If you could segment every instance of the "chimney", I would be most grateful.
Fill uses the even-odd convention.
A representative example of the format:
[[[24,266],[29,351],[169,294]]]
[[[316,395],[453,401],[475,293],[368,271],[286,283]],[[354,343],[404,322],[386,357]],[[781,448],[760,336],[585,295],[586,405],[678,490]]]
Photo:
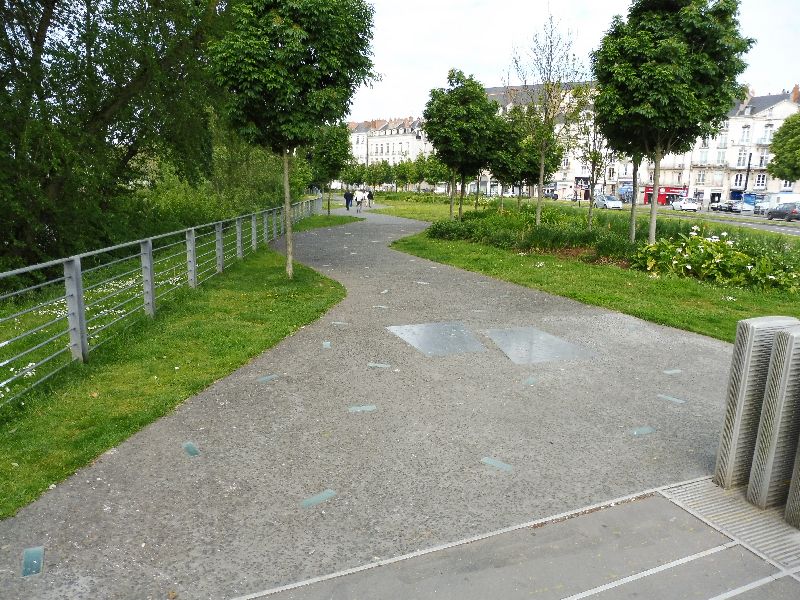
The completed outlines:
[[[800,103],[800,86],[797,84],[795,84],[791,92],[791,98],[792,102],[796,103]]]

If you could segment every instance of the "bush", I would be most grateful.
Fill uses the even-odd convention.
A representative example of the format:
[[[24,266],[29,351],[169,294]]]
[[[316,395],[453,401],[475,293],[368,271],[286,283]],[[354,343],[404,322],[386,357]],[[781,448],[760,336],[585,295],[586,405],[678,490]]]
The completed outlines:
[[[709,224],[698,225],[686,219],[662,219],[658,224],[659,241],[652,245],[646,245],[648,218],[644,216],[637,219],[637,245],[628,241],[629,214],[607,211],[595,211],[592,230],[587,230],[587,213],[578,207],[544,204],[540,226],[535,226],[535,206],[527,206],[501,213],[491,210],[466,213],[463,221],[438,221],[427,230],[431,238],[454,240],[461,239],[519,252],[541,251],[546,252],[577,248],[590,250],[596,258],[630,261],[632,267],[650,272],[656,276],[666,274],[695,278],[723,286],[739,286],[796,291],[800,288],[800,245],[780,236],[738,229],[733,237],[720,226]]]
[[[778,289],[796,292],[800,286],[800,253],[795,249],[786,246],[781,252],[774,242],[765,241],[761,243],[751,240],[737,241],[725,232],[707,237],[700,234],[700,227],[694,226],[688,236],[681,234],[676,238],[661,238],[655,244],[642,246],[634,255],[633,266],[657,275],[668,273],[726,285],[753,287],[764,289]]]

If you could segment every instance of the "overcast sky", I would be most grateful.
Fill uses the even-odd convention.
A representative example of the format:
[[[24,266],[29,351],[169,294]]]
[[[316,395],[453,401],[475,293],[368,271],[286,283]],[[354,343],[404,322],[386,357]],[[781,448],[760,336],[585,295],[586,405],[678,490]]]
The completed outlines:
[[[560,29],[572,32],[576,53],[588,62],[588,53],[596,48],[615,14],[625,15],[630,4],[628,0],[429,0],[371,0],[375,10],[373,50],[375,67],[382,77],[372,88],[361,88],[355,96],[349,121],[421,115],[432,88],[445,86],[449,68],[457,68],[475,77],[487,87],[502,86],[509,70],[514,47],[523,48],[530,43],[531,35],[540,30],[549,10],[560,24]],[[800,72],[796,52],[800,21],[797,0],[741,0],[740,21],[743,34],[757,40],[745,59],[749,66],[740,79],[741,83],[747,83],[760,95],[780,92],[800,82]]]

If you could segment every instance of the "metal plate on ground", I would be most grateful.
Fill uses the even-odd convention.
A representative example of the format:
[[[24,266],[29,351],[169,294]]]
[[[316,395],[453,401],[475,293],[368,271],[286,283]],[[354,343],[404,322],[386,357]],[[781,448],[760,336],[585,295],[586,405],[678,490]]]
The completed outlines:
[[[800,531],[792,527],[783,520],[783,507],[762,510],[746,502],[746,487],[727,490],[715,485],[710,478],[666,488],[662,493],[667,498],[692,511],[720,530],[735,537],[785,568],[792,569],[800,567]]]
[[[486,330],[486,334],[515,364],[522,365],[559,361],[576,360],[583,360],[592,357],[592,352],[567,341],[532,327],[519,327],[515,328]]]
[[[421,352],[429,356],[443,356],[486,351],[485,347],[478,340],[461,322],[446,322],[442,323],[429,323],[413,325],[392,326],[386,327],[390,332],[399,337]]]

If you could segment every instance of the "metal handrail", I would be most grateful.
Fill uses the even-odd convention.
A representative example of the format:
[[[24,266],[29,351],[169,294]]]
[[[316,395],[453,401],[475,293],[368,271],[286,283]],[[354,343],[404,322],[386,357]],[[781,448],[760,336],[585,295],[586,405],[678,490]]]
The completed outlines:
[[[25,357],[31,362],[22,368],[0,373],[0,407],[19,398],[75,361],[87,362],[89,354],[120,331],[121,326],[98,339],[101,333],[124,321],[133,322],[142,315],[154,317],[158,303],[181,287],[195,288],[213,276],[224,271],[234,261],[249,255],[260,245],[266,244],[285,233],[285,215],[282,206],[111,246],[0,273],[0,281],[59,267],[63,268],[63,276],[49,272],[46,281],[28,285],[23,280],[19,288],[4,292],[0,297],[0,369]],[[322,200],[318,198],[293,204],[289,216],[293,222],[322,211]],[[110,308],[102,306],[115,296],[122,300]],[[20,296],[32,292],[33,296],[22,303]],[[139,261],[135,268],[128,268],[130,261]],[[136,279],[133,284],[123,279],[132,276]],[[153,255],[174,248],[164,256]],[[168,240],[162,245],[153,244],[160,240]],[[91,266],[81,266],[87,258]],[[125,313],[114,312],[125,307]]]

